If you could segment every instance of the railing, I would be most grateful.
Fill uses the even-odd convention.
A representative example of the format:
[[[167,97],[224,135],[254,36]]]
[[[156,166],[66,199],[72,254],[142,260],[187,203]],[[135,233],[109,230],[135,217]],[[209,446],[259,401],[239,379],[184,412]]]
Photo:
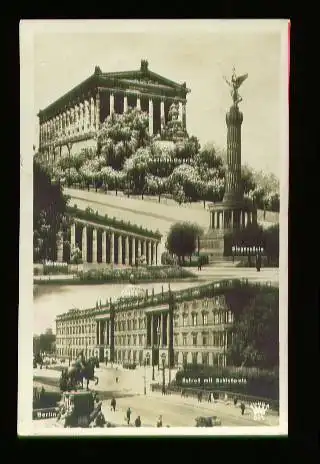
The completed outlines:
[[[199,298],[213,297],[222,293],[228,289],[253,288],[256,290],[264,291],[269,288],[278,289],[270,282],[265,283],[255,282],[249,282],[248,279],[228,279],[203,285],[201,286],[173,292],[171,291],[163,292],[159,294],[150,294],[146,293],[144,297],[121,298],[114,302],[109,302],[98,308],[91,308],[84,310],[71,310],[67,313],[58,316],[57,319],[60,320],[69,316],[78,314],[82,316],[87,314],[94,315],[102,314],[113,309],[117,312],[118,311],[125,310],[142,309],[146,307],[151,307],[159,305],[169,304],[170,301],[181,302]]]

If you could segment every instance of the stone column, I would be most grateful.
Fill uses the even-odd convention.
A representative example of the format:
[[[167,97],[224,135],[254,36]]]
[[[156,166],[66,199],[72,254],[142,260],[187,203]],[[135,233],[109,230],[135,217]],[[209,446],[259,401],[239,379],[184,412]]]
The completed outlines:
[[[235,211],[231,210],[230,226],[232,228],[234,228],[234,212]]]
[[[71,225],[71,232],[70,249],[71,254],[73,249],[74,250],[76,246],[76,225],[77,224],[73,223]]]
[[[85,100],[84,105],[84,131],[87,132],[88,132],[90,125],[90,117],[89,113],[90,111],[89,104],[88,100]]]
[[[162,131],[165,125],[165,113],[164,100],[161,100],[160,105],[160,113],[161,127],[161,131]]]
[[[241,177],[241,127],[243,120],[243,115],[237,106],[233,105],[226,114],[227,134],[227,160],[226,183],[225,192],[223,200],[224,202],[242,200]]]
[[[102,233],[102,263],[106,263],[106,241],[107,237],[106,230],[103,230]]]
[[[58,234],[57,243],[57,262],[63,262],[63,238],[61,233]]]
[[[153,242],[153,246],[152,244],[153,250],[153,258],[152,263],[153,265],[157,265],[156,259],[157,251],[157,246],[156,242]]]
[[[136,260],[135,253],[135,237],[132,237],[132,261],[131,259],[132,263],[132,266],[135,266],[135,258]]]
[[[100,323],[98,320],[96,323],[96,337],[97,345],[101,344],[100,343]]]
[[[179,112],[179,119],[182,123],[182,102],[180,101],[178,102]]]
[[[148,265],[151,265],[152,263],[151,248],[151,241],[149,241],[148,244]]]
[[[127,235],[125,238],[125,265],[129,266],[129,260],[130,256],[129,251],[129,238]]]
[[[95,228],[93,228],[92,245],[92,263],[97,263],[97,229]]]
[[[182,120],[183,128],[186,129],[186,104],[184,101],[182,104]]]
[[[137,96],[137,100],[136,107],[138,110],[141,110],[141,103],[140,96]]]
[[[124,110],[123,110],[125,114],[128,110],[128,100],[127,95],[124,95],[124,107],[123,105]]]
[[[122,265],[122,237],[123,236],[119,235],[118,240],[118,265]]]
[[[100,96],[99,91],[96,96],[96,114],[95,112],[96,120],[96,129],[98,130],[100,126]]]
[[[82,232],[82,259],[85,264],[87,261],[87,226],[84,226]]]
[[[153,102],[151,98],[149,100],[149,135],[153,135]]]
[[[110,264],[114,265],[114,232],[112,232],[110,236]]]
[[[151,325],[150,323],[151,329],[151,338],[150,336],[151,342],[151,347],[155,346],[154,345],[154,316],[155,315],[151,314]],[[153,363],[153,360],[152,361]]]
[[[90,126],[92,131],[94,131],[95,125],[95,102],[93,97],[91,97],[90,100]]]
[[[110,114],[111,116],[114,112],[114,94],[112,93],[111,92],[109,97],[110,105]]]
[[[83,133],[84,131],[85,119],[84,108],[85,110],[84,105],[81,101],[80,105],[80,133]]]
[[[146,242],[144,239],[142,242],[142,253],[146,258]]]
[[[142,240],[138,239],[138,248],[137,253],[138,251],[138,257],[140,258],[142,254],[142,246],[141,241]]]

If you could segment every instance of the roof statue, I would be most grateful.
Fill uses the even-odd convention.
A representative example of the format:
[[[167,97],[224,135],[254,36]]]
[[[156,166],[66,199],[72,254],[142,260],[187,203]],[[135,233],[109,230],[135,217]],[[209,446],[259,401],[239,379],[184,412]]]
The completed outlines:
[[[143,60],[142,58],[141,63],[140,71],[141,70],[143,72],[147,72],[148,70],[148,62],[147,60]]]
[[[240,102],[242,101],[242,97],[239,94],[238,90],[242,84],[248,77],[248,73],[245,74],[241,76],[237,76],[235,70],[234,66],[233,69],[233,73],[231,79],[231,83],[225,76],[224,79],[231,89],[231,96],[233,100],[233,104],[237,107]]]
[[[97,75],[102,74],[101,68],[99,66],[95,66],[94,74]]]

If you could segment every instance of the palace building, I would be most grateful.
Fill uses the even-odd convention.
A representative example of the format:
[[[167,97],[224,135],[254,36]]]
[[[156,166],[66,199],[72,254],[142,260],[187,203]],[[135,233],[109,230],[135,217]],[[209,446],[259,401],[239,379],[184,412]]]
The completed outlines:
[[[138,108],[149,114],[149,133],[153,135],[161,132],[169,118],[169,112],[173,102],[178,108],[179,118],[186,129],[186,97],[190,90],[186,88],[186,83],[179,84],[151,71],[146,60],[141,60],[140,70],[103,73],[100,68],[96,65],[94,73],[85,80],[47,107],[39,111],[38,115],[40,128],[39,133],[39,152],[50,159],[65,153],[69,154],[79,151],[83,148],[96,147],[96,135],[101,125],[109,115],[116,113],[121,114],[127,111],[129,107]]]
[[[246,281],[226,280],[176,292],[169,291],[151,295],[136,285],[129,285],[118,298],[105,303],[99,302],[95,308],[83,310],[73,309],[64,314],[59,315],[56,320],[56,347],[58,356],[74,359],[80,350],[84,350],[86,356],[98,356],[99,360],[120,363],[127,363],[159,365],[159,360],[165,358],[167,367],[178,367],[188,363],[224,366],[228,365],[228,350],[233,339],[233,326],[235,315],[235,308],[231,308],[228,296],[235,290],[244,288],[257,293],[257,284],[250,284]],[[264,284],[259,287],[269,287],[272,285]],[[233,303],[238,299],[232,298]]]

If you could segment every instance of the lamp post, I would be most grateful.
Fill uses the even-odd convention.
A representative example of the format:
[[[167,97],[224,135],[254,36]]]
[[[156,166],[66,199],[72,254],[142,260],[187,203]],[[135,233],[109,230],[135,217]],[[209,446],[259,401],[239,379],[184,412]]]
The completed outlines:
[[[150,356],[149,352],[148,354],[147,352],[146,357],[144,361],[144,395],[146,395],[146,367],[148,363]]]
[[[165,362],[166,356],[164,352],[161,357],[162,359],[162,372],[163,376],[162,381],[163,379],[162,386],[162,391],[164,395],[165,391]]]

